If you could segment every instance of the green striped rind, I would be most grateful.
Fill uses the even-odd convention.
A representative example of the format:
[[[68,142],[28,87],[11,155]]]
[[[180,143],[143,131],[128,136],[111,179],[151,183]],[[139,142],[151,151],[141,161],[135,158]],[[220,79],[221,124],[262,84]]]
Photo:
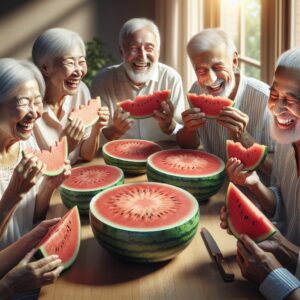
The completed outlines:
[[[243,169],[246,171],[252,171],[258,168],[259,166],[263,164],[263,163],[266,158],[268,151],[268,149],[266,145],[262,145],[264,146],[264,150],[260,158],[257,163],[257,164],[254,165],[250,167]]]

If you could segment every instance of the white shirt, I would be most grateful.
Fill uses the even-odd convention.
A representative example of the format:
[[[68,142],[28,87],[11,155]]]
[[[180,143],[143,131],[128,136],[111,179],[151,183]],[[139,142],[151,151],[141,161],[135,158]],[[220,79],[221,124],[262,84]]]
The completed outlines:
[[[33,221],[36,198],[37,193],[39,184],[37,184],[31,188],[20,202],[17,207],[13,215],[10,220],[2,238],[0,238],[0,251],[6,247],[16,241],[22,236],[33,228]],[[19,163],[22,157],[22,151],[28,148],[39,149],[33,137],[32,136],[29,140],[25,141],[20,141],[20,148],[18,158],[16,162],[12,166],[6,167],[0,166],[0,202],[4,193],[7,188],[15,168]]]
[[[171,89],[172,91],[170,100],[174,106],[174,118],[177,123],[176,127],[172,135],[167,135],[162,132],[157,122],[154,118],[140,119],[134,119],[132,127],[120,138],[125,139],[133,138],[150,140],[154,141],[165,140],[175,140],[175,132],[181,127],[177,122],[181,122],[181,114],[185,109],[185,100],[182,85],[182,81],[180,76],[175,70],[168,66],[158,62],[158,67],[152,79],[141,88],[134,87],[127,77],[123,64],[112,66],[104,69],[99,72],[93,80],[92,84],[91,91],[93,97],[100,96],[103,105],[105,105],[109,108],[110,114],[110,124],[112,124],[112,119],[114,112],[117,107],[116,103],[128,99],[134,99],[138,96],[152,94],[156,91]],[[102,143],[103,145],[103,139],[101,138]]]
[[[82,82],[80,82],[77,94],[73,95],[66,95],[62,108],[61,118],[59,120],[50,107],[44,102],[44,112],[41,118],[36,121],[34,128],[34,132],[39,148],[42,149],[48,150],[50,146],[54,145],[56,141],[58,141],[61,133],[68,123],[68,118],[71,111],[75,108],[77,109],[81,105],[85,105],[91,98],[89,90],[86,85]],[[89,127],[85,132],[84,136],[82,140],[76,148],[69,154],[69,158],[72,164],[78,160],[80,152],[80,148],[83,140],[87,139],[89,137],[91,130]]]
[[[257,143],[267,145],[270,152],[274,151],[274,142],[271,138],[270,133],[270,122],[271,116],[267,107],[267,103],[269,95],[269,86],[266,84],[258,80],[240,75],[240,80],[238,90],[234,102],[235,102],[234,107],[245,113],[249,116],[249,121],[247,126],[247,130],[251,136],[255,139]],[[198,134],[205,150],[218,156],[225,161],[227,160],[226,155],[226,150],[227,130],[225,127],[218,124],[215,119],[207,119],[204,127],[198,129]],[[200,94],[204,93],[198,82],[195,82],[190,89],[190,93]],[[269,183],[269,179],[261,172],[259,172],[261,179],[265,182]]]

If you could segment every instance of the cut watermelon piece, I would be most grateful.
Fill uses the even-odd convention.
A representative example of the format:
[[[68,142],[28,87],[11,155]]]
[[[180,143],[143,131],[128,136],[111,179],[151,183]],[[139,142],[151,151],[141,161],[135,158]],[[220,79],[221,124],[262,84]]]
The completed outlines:
[[[241,234],[246,234],[257,243],[258,243],[267,239],[274,234],[276,230],[272,223],[268,219],[253,203],[253,202],[244,195],[233,183],[229,183],[226,199],[227,213],[228,214],[227,219],[228,226],[233,235],[239,240]]]
[[[79,214],[77,207],[74,207],[66,213],[62,219],[56,224],[51,227],[48,232],[38,245],[37,250],[35,257],[38,259],[52,255],[57,254],[62,261],[63,268],[65,269],[71,266],[74,262],[78,254],[80,246],[81,236],[81,224]]]
[[[35,156],[46,165],[46,168],[42,175],[49,176],[56,176],[63,172],[64,170],[65,161],[68,159],[68,149],[67,138],[64,136],[60,141],[55,143],[55,145],[50,147],[49,150],[37,150],[30,148],[28,148],[23,151],[23,155],[29,154],[33,154]]]
[[[92,200],[90,204],[90,221],[95,237],[101,245],[113,254],[130,261],[143,262],[155,262],[168,260],[174,257],[178,254],[189,244],[196,233],[199,220],[199,206],[195,198],[189,193],[179,188],[165,184],[157,183],[134,183],[115,187],[97,194]]]
[[[87,128],[95,124],[98,120],[100,116],[99,116],[98,112],[101,107],[101,104],[100,97],[95,98],[97,99],[92,99],[88,101],[87,105],[82,105],[77,109],[73,109],[69,116],[69,120],[72,120],[76,118],[80,118],[84,124],[85,128]]]
[[[223,183],[225,175],[225,166],[223,161],[216,156],[202,151],[185,149],[172,149],[168,150],[164,150],[153,154],[148,158],[147,165],[147,176],[149,181],[163,182],[183,188],[191,193],[200,201],[206,200],[218,192]]]
[[[189,93],[187,96],[188,100],[192,107],[195,107],[200,108],[201,112],[205,113],[206,117],[209,118],[215,118],[219,116],[220,112],[224,107],[233,106],[234,102],[234,101],[231,100],[226,98],[216,97],[209,95],[202,94],[200,95]]]
[[[121,102],[118,103],[118,106],[122,108],[124,110],[130,113],[130,117],[135,118],[147,118],[152,116],[154,110],[160,110],[161,108],[161,102],[168,100],[171,94],[171,90],[165,90],[161,91],[157,91],[152,94],[148,95],[138,96],[133,100],[125,100]]]
[[[161,150],[161,147],[157,144],[151,141],[134,139],[126,139],[122,140],[117,140],[109,142],[104,145],[102,149],[103,157],[106,163],[110,165],[114,165],[120,168],[127,174],[142,174],[146,172],[146,168],[147,158],[152,154],[156,152]]]
[[[254,170],[261,164],[262,164],[266,157],[267,153],[267,146],[256,143],[254,143],[251,147],[247,148],[244,147],[241,143],[232,141],[233,140],[227,140],[226,143],[227,158],[235,157],[235,158],[239,159],[244,166],[244,170],[250,171]]]
[[[60,187],[60,194],[63,202],[69,209],[77,204],[80,214],[87,214],[89,211],[89,204],[94,195],[102,191],[117,185],[123,184],[124,180],[124,175],[121,169],[113,166],[85,166],[81,167],[73,168],[71,174],[63,183]]]

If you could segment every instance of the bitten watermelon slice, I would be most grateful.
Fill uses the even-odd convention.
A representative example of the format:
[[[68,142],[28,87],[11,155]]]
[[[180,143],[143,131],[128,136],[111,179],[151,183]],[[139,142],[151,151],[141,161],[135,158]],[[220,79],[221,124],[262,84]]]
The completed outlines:
[[[161,108],[161,102],[168,100],[171,94],[171,90],[165,90],[161,91],[157,91],[152,94],[148,95],[138,96],[133,100],[125,100],[121,102],[118,103],[118,106],[122,108],[124,110],[130,113],[130,117],[135,118],[147,118],[152,116],[154,110],[160,110]]]
[[[69,120],[71,120],[78,117],[82,120],[85,127],[86,128],[87,128],[93,125],[98,121],[99,117],[98,112],[101,107],[101,104],[100,97],[95,98],[97,99],[92,99],[88,101],[87,105],[82,105],[77,109],[73,109],[69,116]]]
[[[77,207],[74,207],[66,213],[62,219],[56,224],[50,228],[48,232],[38,245],[37,248],[38,248],[35,257],[38,259],[52,255],[57,254],[62,261],[62,264],[65,269],[71,266],[74,262],[76,258],[79,251],[81,238],[81,226],[79,214]]]
[[[96,195],[92,200],[90,204],[90,223],[96,239],[105,248],[113,254],[127,260],[139,262],[157,262],[171,259],[181,252],[189,244],[196,233],[199,220],[199,207],[195,198],[189,193],[179,188],[170,185],[158,183],[133,183],[111,188]]]
[[[276,232],[275,228],[265,215],[254,205],[252,201],[245,196],[233,183],[229,183],[226,199],[227,213],[228,215],[227,220],[228,226],[230,230],[236,238],[240,239],[240,234],[246,234],[257,243],[266,240]]]
[[[104,145],[102,149],[103,157],[107,164],[114,165],[122,169],[125,173],[130,174],[142,174],[146,172],[146,166],[147,158],[152,154],[156,152],[161,150],[161,147],[157,144],[151,141],[134,139],[126,139],[122,140],[117,140],[109,142]]]
[[[220,112],[224,107],[233,106],[234,102],[231,100],[226,98],[218,97],[214,97],[210,95],[206,95],[204,94],[198,95],[190,93],[187,96],[188,100],[192,107],[196,107],[201,109],[200,110],[205,114],[207,118],[216,118],[220,113]]]
[[[235,157],[235,158],[239,159],[244,166],[244,170],[246,170],[251,171],[255,169],[265,160],[267,153],[267,146],[256,143],[254,143],[251,147],[247,148],[243,147],[242,143],[231,141],[233,140],[227,140],[226,143],[227,158]]]
[[[23,155],[30,154],[32,153],[35,156],[46,165],[46,169],[43,173],[43,175],[50,176],[56,176],[64,171],[64,164],[68,157],[68,149],[67,138],[64,136],[60,141],[55,143],[55,145],[50,147],[49,150],[35,150],[31,148],[28,148],[23,151]]]

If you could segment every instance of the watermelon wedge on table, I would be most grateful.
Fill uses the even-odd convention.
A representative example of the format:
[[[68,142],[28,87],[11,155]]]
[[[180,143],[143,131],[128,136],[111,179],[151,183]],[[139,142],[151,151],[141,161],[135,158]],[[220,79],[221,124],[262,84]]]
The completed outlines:
[[[119,257],[130,261],[139,262],[155,262],[168,260],[179,254],[191,242],[197,231],[199,220],[199,206],[195,198],[189,193],[177,187],[165,184],[157,183],[134,183],[121,185],[102,192],[94,196],[90,204],[90,223],[95,237],[102,246],[113,254]]]
[[[251,147],[247,148],[244,147],[241,143],[232,141],[233,140],[227,140],[226,143],[226,147],[227,157],[228,159],[234,157],[240,160],[241,162],[244,166],[244,170],[246,170],[250,171],[254,170],[261,164],[262,164],[266,157],[267,153],[267,146],[256,143],[254,143]]]
[[[74,262],[78,254],[80,246],[81,236],[81,224],[78,210],[76,206],[68,211],[59,222],[51,227],[48,232],[38,245],[37,250],[35,257],[38,259],[52,255],[57,254],[62,261],[63,268],[65,269],[71,266]]]
[[[161,110],[161,103],[164,101],[168,100],[171,94],[171,90],[164,90],[162,91],[157,91],[152,94],[148,95],[138,96],[133,100],[126,100],[117,103],[119,107],[120,107],[124,110],[130,113],[130,117],[135,118],[141,119],[150,117],[153,115],[153,111],[156,110]]]
[[[58,142],[57,142],[47,150],[35,150],[31,148],[28,148],[23,151],[23,155],[29,154],[33,154],[35,156],[46,165],[46,169],[43,171],[43,175],[50,176],[56,176],[63,172],[64,170],[65,161],[67,160],[68,156],[68,148],[67,139],[65,136]]]
[[[200,108],[201,112],[205,113],[206,117],[211,118],[216,118],[220,113],[220,112],[224,107],[233,106],[234,103],[235,102],[229,99],[220,97],[216,97],[209,95],[202,94],[200,95],[190,93],[188,94],[187,95],[188,101],[192,107],[195,107]]]
[[[245,196],[233,183],[229,183],[226,197],[227,215],[228,213],[227,220],[228,226],[230,230],[235,237],[239,239],[241,234],[246,234],[253,240],[258,243],[267,239],[274,234],[276,230],[272,223],[268,219],[255,205],[252,201]]]

